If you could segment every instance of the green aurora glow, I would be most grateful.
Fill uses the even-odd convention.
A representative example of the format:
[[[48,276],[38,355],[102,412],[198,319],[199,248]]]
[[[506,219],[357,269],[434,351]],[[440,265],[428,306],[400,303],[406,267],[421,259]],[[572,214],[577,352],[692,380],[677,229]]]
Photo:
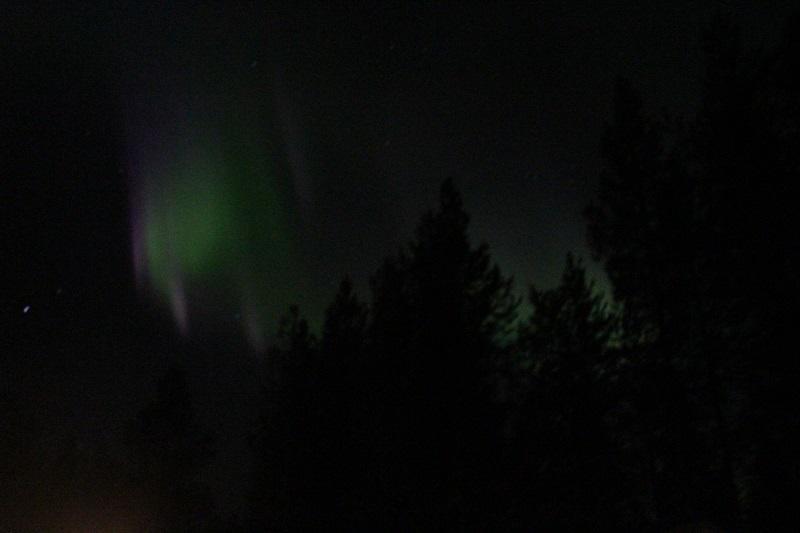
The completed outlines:
[[[161,169],[149,168],[141,187],[140,213],[133,218],[142,226],[134,229],[134,245],[142,251],[137,268],[146,274],[147,283],[159,297],[171,306],[179,327],[186,334],[188,315],[193,315],[195,301],[203,300],[206,314],[240,315],[253,347],[262,348],[266,324],[270,322],[290,304],[290,295],[297,294],[291,280],[298,280],[296,254],[293,248],[291,194],[286,179],[280,179],[273,156],[252,130],[244,126],[208,137],[224,141],[196,143],[201,148],[184,151]],[[217,310],[208,311],[209,298]]]

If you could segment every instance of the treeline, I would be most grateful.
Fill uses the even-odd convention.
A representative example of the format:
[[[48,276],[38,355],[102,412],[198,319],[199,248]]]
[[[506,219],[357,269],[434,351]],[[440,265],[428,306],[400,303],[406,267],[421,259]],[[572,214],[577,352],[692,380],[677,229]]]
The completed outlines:
[[[549,290],[529,289],[530,314],[522,314],[508,278],[493,264],[487,247],[471,245],[467,232],[468,217],[450,180],[443,184],[438,208],[424,216],[412,241],[384,264],[372,279],[369,303],[360,302],[346,279],[330,308],[318,339],[295,309],[284,320],[279,344],[269,352],[263,425],[255,448],[262,464],[251,504],[259,525],[271,529],[364,528],[401,529],[666,530],[688,524],[760,531],[796,530],[800,475],[797,404],[799,367],[791,324],[798,299],[798,218],[800,115],[800,50],[791,30],[775,51],[745,54],[735,29],[722,23],[704,36],[708,64],[701,102],[692,120],[649,116],[631,83],[618,82],[613,113],[602,140],[603,169],[596,201],[586,210],[589,245],[610,279],[615,305],[609,306],[587,278],[581,262],[569,255],[560,285]]]

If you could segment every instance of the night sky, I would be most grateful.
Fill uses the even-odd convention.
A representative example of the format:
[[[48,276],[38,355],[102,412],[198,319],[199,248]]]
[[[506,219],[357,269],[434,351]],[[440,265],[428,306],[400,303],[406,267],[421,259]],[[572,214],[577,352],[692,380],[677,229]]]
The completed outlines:
[[[190,9],[130,2],[86,3],[83,7],[21,3],[0,7],[2,74],[0,188],[2,195],[2,344],[31,355],[3,376],[42,417],[91,439],[121,430],[117,421],[151,393],[171,346],[202,337],[211,354],[221,339],[236,339],[258,352],[266,347],[279,315],[293,302],[317,325],[342,276],[349,274],[364,297],[370,276],[384,257],[409,240],[422,212],[434,205],[441,180],[451,177],[462,191],[474,241],[487,241],[500,266],[515,277],[520,293],[531,283],[546,287],[556,284],[568,250],[588,258],[581,212],[591,197],[599,170],[599,142],[616,76],[630,77],[648,96],[647,106],[686,114],[697,97],[701,64],[699,34],[702,23],[723,12],[741,23],[749,46],[771,43],[791,2],[771,2],[775,10],[758,9],[759,2],[579,2],[560,1],[479,6],[436,3],[344,6],[207,2]],[[210,356],[205,364],[225,379],[225,363]]]

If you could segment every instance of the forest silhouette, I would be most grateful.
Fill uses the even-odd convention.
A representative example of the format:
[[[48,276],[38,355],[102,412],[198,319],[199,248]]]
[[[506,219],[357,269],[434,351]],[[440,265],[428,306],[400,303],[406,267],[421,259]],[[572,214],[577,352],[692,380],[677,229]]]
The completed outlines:
[[[277,340],[260,360],[260,423],[249,431],[253,464],[246,512],[236,519],[218,514],[202,472],[214,456],[217,438],[199,422],[185,370],[176,362],[163,377],[151,402],[127,426],[124,460],[62,442],[51,452],[14,395],[0,397],[4,430],[0,440],[0,526],[13,531],[49,530],[54,520],[88,499],[138,501],[142,516],[127,515],[133,530],[198,531],[399,530],[668,531],[688,527],[711,531],[797,531],[800,525],[796,507],[800,493],[800,422],[797,417],[799,370],[793,318],[800,294],[798,255],[800,144],[800,19],[795,19],[776,49],[754,52],[742,49],[735,27],[720,22],[704,35],[707,67],[701,100],[693,117],[654,116],[632,82],[620,80],[601,144],[603,162],[597,194],[585,212],[589,247],[606,272],[612,294],[602,294],[587,274],[582,260],[569,253],[559,285],[549,289],[530,287],[524,303],[491,257],[489,246],[470,242],[468,215],[452,179],[443,181],[437,206],[422,217],[411,240],[374,272],[364,300],[344,277],[316,334],[296,306],[282,318]],[[72,496],[50,510],[43,485]],[[24,357],[32,347],[11,349],[4,357]]]

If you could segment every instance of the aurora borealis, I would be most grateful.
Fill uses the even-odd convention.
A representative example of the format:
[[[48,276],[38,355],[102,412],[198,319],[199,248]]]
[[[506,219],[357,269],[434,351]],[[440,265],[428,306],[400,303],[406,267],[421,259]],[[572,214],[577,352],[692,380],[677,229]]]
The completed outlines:
[[[235,324],[259,348],[290,304],[298,304],[314,323],[343,275],[350,275],[362,292],[382,257],[395,251],[434,199],[439,181],[453,176],[462,188],[476,239],[491,242],[497,259],[525,285],[531,281],[547,285],[557,282],[566,249],[583,250],[582,210],[596,156],[594,116],[596,105],[612,82],[609,69],[551,70],[550,63],[561,64],[572,27],[548,39],[545,48],[523,36],[557,26],[517,17],[483,23],[479,10],[466,9],[464,26],[450,26],[434,11],[423,10],[450,38],[442,40],[438,30],[400,18],[383,30],[381,24],[321,6],[307,11],[279,6],[265,10],[205,5],[198,11],[166,8],[135,13],[135,20],[150,29],[146,39],[139,39],[131,29],[123,76],[124,139],[131,201],[131,243],[140,294],[156,297],[171,314],[178,330],[189,336],[201,324]],[[577,96],[564,114],[563,96],[577,87],[591,87]],[[482,74],[486,67],[497,76],[497,84]],[[447,41],[465,43],[463,48],[449,49]],[[547,80],[531,73],[556,71]]]
[[[4,29],[0,154],[0,531],[158,531],[154,515],[185,504],[200,513],[197,528],[161,528],[164,531],[267,531],[250,525],[254,503],[300,520],[313,515],[367,520],[348,530],[438,528],[366,526],[370,517],[454,516],[489,490],[487,501],[508,500],[486,514],[487,521],[458,519],[479,529],[503,511],[512,529],[543,527],[532,505],[552,516],[593,521],[597,513],[631,512],[629,529],[674,530],[712,505],[737,495],[741,503],[767,488],[754,474],[763,471],[790,477],[794,458],[792,352],[779,349],[790,315],[780,311],[796,292],[789,224],[772,224],[795,216],[782,180],[795,174],[798,30],[781,41],[798,2],[2,2],[0,25]],[[498,354],[480,358],[499,363],[508,377],[468,355],[488,344],[478,339],[473,316],[488,306],[461,305],[486,292],[482,287],[452,292],[474,268],[455,270],[450,252],[413,254],[421,236],[454,250],[441,232],[418,231],[438,202],[442,181],[453,181],[469,217],[468,242],[482,244],[523,302]],[[584,260],[587,278],[609,295],[613,287],[661,323],[602,346],[583,327],[585,305],[566,305],[581,290],[558,290],[570,251]],[[648,128],[661,133],[668,151],[641,164],[650,135],[619,128],[612,136],[638,166],[620,181],[606,175],[609,126],[623,115],[615,112],[616,78],[627,78],[640,94]],[[597,199],[602,182],[631,185],[630,195],[602,194],[619,200],[617,273],[612,279],[592,256],[584,209]],[[720,81],[709,114],[731,117],[715,126],[696,118],[705,97],[704,25],[722,14],[741,28],[742,63],[720,53]],[[468,389],[484,389],[496,381],[501,405],[475,409]],[[437,437],[488,430],[473,444],[500,452],[488,461],[466,453],[471,439]],[[764,516],[791,499],[784,483],[760,496]],[[284,529],[326,529],[323,519]],[[657,344],[640,352],[629,346],[654,337]],[[175,370],[185,375],[184,388],[167,379]],[[479,387],[465,385],[464,377],[484,375]],[[649,524],[683,507],[677,520]],[[592,499],[585,512],[574,512],[576,501]],[[705,466],[720,475],[697,482]],[[418,513],[402,503],[419,500]]]
[[[131,178],[131,237],[135,270],[140,290],[153,294],[168,307],[179,331],[188,336],[195,322],[204,326],[237,321],[249,343],[256,350],[263,349],[267,333],[276,315],[286,308],[295,289],[289,275],[297,270],[293,239],[291,190],[277,163],[279,157],[257,127],[235,103],[223,104],[222,113],[206,114],[183,101],[182,115],[190,120],[165,121],[158,109],[165,103],[150,96],[148,113],[140,113],[129,125],[129,174]],[[168,102],[181,99],[179,93]]]

